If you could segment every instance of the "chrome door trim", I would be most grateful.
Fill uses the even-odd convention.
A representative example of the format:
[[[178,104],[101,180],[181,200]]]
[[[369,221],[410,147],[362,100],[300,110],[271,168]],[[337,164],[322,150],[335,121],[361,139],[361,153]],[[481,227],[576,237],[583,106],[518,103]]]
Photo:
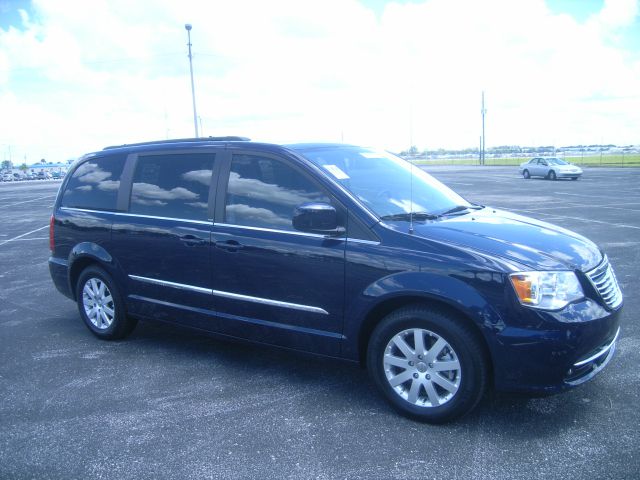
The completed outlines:
[[[275,300],[251,296],[216,290],[211,290],[212,294],[216,296],[244,301],[286,308],[328,315],[327,311],[319,307],[310,306]]]
[[[134,275],[129,274],[128,277],[134,280],[146,283],[157,285],[170,287],[182,290],[193,291],[199,293],[207,294],[211,294],[211,289],[204,288],[190,285],[167,281],[151,278]]]
[[[298,231],[284,230],[268,228],[241,225],[224,223],[217,222],[212,225],[215,227],[234,228],[241,229],[245,229],[253,231],[257,231],[275,233],[292,235],[297,236],[301,236],[313,238],[327,239],[338,240],[344,240],[344,237],[333,237],[326,235],[307,233]]]
[[[128,277],[134,280],[146,283],[163,286],[221,297],[279,307],[292,309],[321,314],[328,315],[327,311],[319,307],[305,305],[264,298],[245,295],[230,292],[215,290],[184,284],[145,277],[129,274]]]
[[[206,221],[171,217],[151,216],[152,215],[135,214],[123,212],[118,212],[103,210],[97,210],[80,208],[72,207],[60,207],[60,210],[69,211],[74,211],[90,213],[96,213],[129,217],[138,218],[142,218],[164,220],[185,222],[211,226],[213,221]]]

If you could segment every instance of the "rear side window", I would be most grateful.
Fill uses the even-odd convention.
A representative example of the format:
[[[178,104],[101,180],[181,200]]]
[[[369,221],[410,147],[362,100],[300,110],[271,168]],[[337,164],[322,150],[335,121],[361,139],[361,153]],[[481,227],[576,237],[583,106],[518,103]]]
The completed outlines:
[[[208,220],[208,202],[213,166],[215,155],[211,153],[204,154],[175,154],[142,156],[138,158],[134,174],[131,196],[130,213],[154,216],[183,219],[200,220]]]
[[[117,196],[120,183],[120,179],[126,159],[126,155],[117,155],[90,159],[81,164],[73,173],[68,182],[61,201],[61,206],[66,207],[81,208],[112,211],[116,210]]]

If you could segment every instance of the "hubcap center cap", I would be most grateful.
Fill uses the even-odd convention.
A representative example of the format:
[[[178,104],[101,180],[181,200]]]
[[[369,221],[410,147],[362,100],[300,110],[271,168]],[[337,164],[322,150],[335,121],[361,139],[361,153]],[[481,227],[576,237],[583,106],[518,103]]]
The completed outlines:
[[[418,362],[416,365],[416,369],[421,373],[423,373],[427,371],[427,365],[423,362]]]

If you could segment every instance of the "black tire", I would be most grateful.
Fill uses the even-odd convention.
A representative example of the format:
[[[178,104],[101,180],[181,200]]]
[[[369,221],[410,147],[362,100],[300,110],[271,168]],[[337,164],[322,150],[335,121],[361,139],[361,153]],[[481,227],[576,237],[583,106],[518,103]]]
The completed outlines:
[[[571,180],[575,181],[578,180],[578,177],[571,177]]]
[[[551,170],[548,174],[548,178],[553,181],[555,181],[557,178],[555,171]]]
[[[111,276],[101,268],[94,266],[88,266],[80,275],[76,287],[76,296],[79,313],[85,324],[94,335],[101,339],[108,340],[114,340],[121,339],[130,334],[137,324],[136,320],[127,316],[121,294]],[[87,290],[85,295],[85,285]]]
[[[523,175],[524,179],[530,179],[531,176],[530,175],[529,171],[525,169],[523,172]]]
[[[412,305],[393,312],[384,318],[372,332],[367,351],[367,367],[374,382],[385,397],[398,412],[412,419],[433,424],[444,423],[465,415],[475,407],[484,394],[488,381],[488,362],[486,354],[473,331],[461,320],[438,310],[421,305]],[[385,364],[385,353],[397,358],[400,350],[392,340],[407,334],[407,344],[415,355],[411,368]],[[418,360],[415,340],[411,345],[411,337],[417,330],[422,337],[425,346],[430,345],[423,356]],[[450,365],[459,364],[458,371],[449,370],[440,375],[437,363],[446,361]],[[440,386],[444,378],[450,385],[458,384],[454,393]],[[409,401],[414,383],[418,384],[416,402]],[[394,387],[390,382],[400,380],[408,374],[411,378]],[[441,339],[447,344],[436,352],[434,347]],[[431,394],[439,401],[433,403],[426,387],[431,384]],[[435,358],[428,358],[432,350],[436,356],[434,363],[428,363]]]

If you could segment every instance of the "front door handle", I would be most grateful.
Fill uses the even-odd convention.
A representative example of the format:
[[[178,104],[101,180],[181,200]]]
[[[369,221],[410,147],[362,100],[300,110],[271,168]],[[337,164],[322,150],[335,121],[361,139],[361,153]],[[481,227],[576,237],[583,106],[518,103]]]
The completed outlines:
[[[219,241],[215,242],[215,246],[219,248],[224,249],[230,252],[235,252],[243,248],[243,245],[238,242],[239,241],[233,240],[228,240],[226,241]]]
[[[189,235],[184,235],[180,237],[180,241],[186,245],[187,246],[194,246],[203,245],[207,243],[206,240],[205,240],[194,235],[188,234]]]

